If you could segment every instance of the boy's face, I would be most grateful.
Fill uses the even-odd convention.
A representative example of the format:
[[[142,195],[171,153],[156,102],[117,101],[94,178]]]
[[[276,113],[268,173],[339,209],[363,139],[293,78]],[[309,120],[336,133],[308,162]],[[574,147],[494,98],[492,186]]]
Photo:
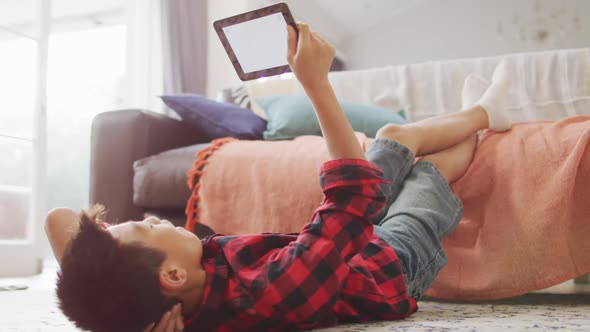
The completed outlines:
[[[176,227],[167,220],[161,220],[155,217],[150,217],[142,221],[132,221],[108,227],[107,230],[114,237],[124,243],[139,242],[149,247],[161,250],[166,253],[166,260],[170,260],[190,271],[200,266],[202,255],[202,245],[200,239],[194,234],[181,227]]]

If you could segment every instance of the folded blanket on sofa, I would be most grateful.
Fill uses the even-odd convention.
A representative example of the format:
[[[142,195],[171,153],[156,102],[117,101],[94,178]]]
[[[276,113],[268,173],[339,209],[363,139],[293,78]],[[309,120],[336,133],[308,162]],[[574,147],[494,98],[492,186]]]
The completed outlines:
[[[310,219],[315,209],[319,206],[323,199],[319,183],[319,168],[329,158],[323,137],[317,136],[300,136],[293,140],[273,141],[239,141],[230,138],[213,141],[211,147],[198,153],[195,167],[189,171],[188,184],[192,191],[186,211],[188,218],[187,229],[192,231],[194,222],[201,222],[212,228],[215,232],[227,235],[268,232],[279,232],[288,233],[299,232]],[[366,148],[367,138],[363,133],[355,133],[362,146]]]
[[[445,299],[491,299],[514,296],[554,285],[590,271],[590,183],[590,116],[576,116],[553,122],[533,122],[517,124],[512,130],[504,133],[483,132],[473,162],[464,177],[451,186],[466,207],[460,224],[442,243],[448,257],[448,264],[441,272],[427,295]],[[318,180],[319,166],[329,158],[322,137],[307,136],[290,141],[220,141],[207,151],[201,152],[189,179],[193,194],[187,206],[187,228],[191,230],[195,222],[201,222],[226,235],[265,232],[298,232],[307,222],[322,198]],[[370,140],[359,134],[359,141],[366,147]]]
[[[349,70],[329,73],[329,79],[338,98],[348,102],[364,104],[374,104],[394,110],[405,109],[408,121],[416,121],[438,115],[455,112],[462,108],[461,92],[466,76],[473,73],[490,80],[497,64],[504,58],[509,58],[514,63],[514,69],[518,76],[514,83],[516,87],[510,93],[508,102],[509,110],[512,119],[519,122],[529,121],[556,120],[569,116],[582,115],[590,115],[590,48],[564,49],[525,53],[516,53],[497,56],[443,60],[356,70]],[[255,80],[246,83],[249,95],[253,100],[267,96],[291,94],[304,95],[305,91],[295,77],[288,78],[278,77],[263,81]]]

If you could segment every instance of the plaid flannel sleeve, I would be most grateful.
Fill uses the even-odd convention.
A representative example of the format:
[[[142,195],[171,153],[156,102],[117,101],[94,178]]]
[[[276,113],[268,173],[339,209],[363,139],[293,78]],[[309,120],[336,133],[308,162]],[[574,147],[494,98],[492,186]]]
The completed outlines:
[[[368,161],[355,159],[345,159],[343,160],[335,160],[325,163],[322,168],[320,178],[320,183],[325,196],[323,204],[317,209],[311,222],[304,230],[330,240],[343,258],[347,261],[351,257],[355,255],[367,245],[373,233],[373,226],[370,221],[372,217],[384,208],[386,201],[380,185],[388,182],[382,178],[382,171]]]
[[[384,207],[385,199],[380,184],[386,182],[382,178],[382,171],[365,160],[345,159],[330,161],[324,164],[321,170],[320,181],[325,197],[323,204],[315,212],[310,223],[305,227],[296,240],[280,250],[268,255],[265,259],[264,272],[259,275],[257,284],[263,287],[265,302],[284,314],[286,319],[303,322],[319,314],[325,309],[331,308],[337,299],[337,295],[350,269],[347,262],[368,244],[373,232],[373,226],[368,219]]]

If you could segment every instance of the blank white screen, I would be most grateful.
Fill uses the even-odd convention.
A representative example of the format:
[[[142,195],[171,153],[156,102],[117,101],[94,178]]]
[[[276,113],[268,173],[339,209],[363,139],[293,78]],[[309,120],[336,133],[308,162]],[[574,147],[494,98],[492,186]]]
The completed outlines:
[[[244,72],[247,73],[280,66],[287,65],[287,36],[286,21],[281,13],[276,13],[249,21],[230,26],[224,27],[223,30]]]

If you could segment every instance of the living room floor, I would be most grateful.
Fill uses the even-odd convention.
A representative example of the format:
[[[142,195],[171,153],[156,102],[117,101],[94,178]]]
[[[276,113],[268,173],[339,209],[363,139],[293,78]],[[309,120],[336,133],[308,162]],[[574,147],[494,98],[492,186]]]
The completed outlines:
[[[384,321],[365,324],[350,324],[315,331],[328,332],[369,332],[414,331],[508,331],[539,330],[590,331],[590,285],[576,285],[571,281],[564,283],[545,290],[506,300],[477,303],[452,303],[441,301],[421,301],[419,311],[405,321]],[[57,265],[53,260],[45,263],[44,272],[38,276],[14,279],[0,279],[0,287],[12,285],[26,285],[26,290],[0,291],[0,332],[28,331],[79,331],[63,316],[55,303],[54,287]]]

